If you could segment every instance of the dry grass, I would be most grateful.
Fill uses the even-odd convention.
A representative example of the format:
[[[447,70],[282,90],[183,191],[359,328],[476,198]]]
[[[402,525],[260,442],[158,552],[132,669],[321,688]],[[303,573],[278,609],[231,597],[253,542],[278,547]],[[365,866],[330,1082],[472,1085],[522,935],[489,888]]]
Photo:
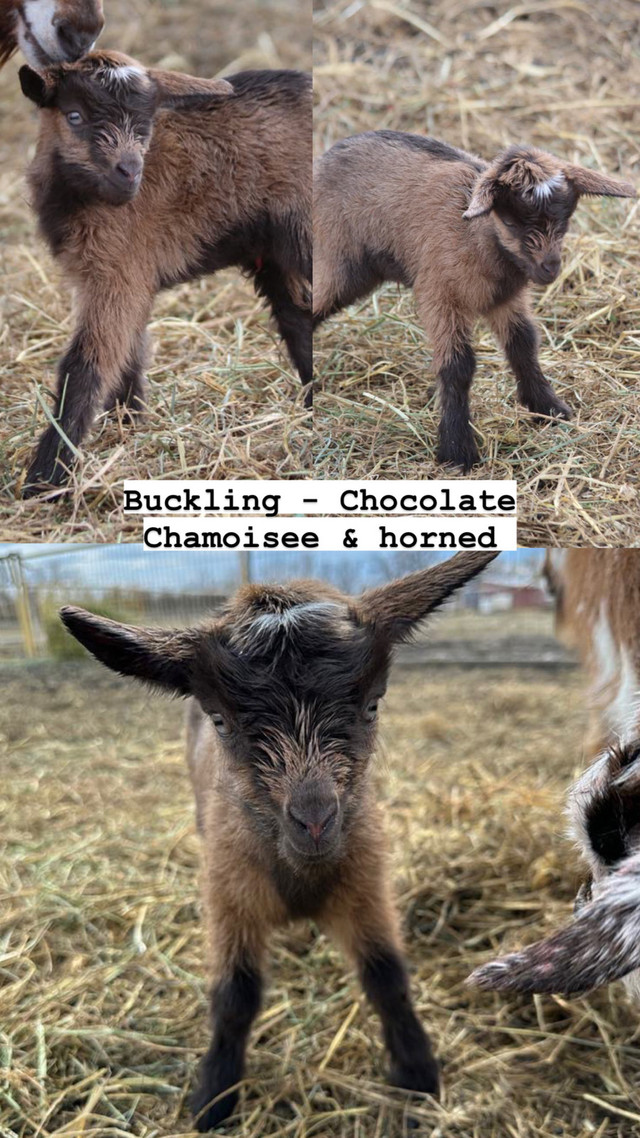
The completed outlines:
[[[184,1098],[207,1037],[202,938],[196,900],[197,847],[181,742],[181,710],[90,665],[3,667],[0,708],[1,840],[0,1132],[4,1138],[120,1138],[183,1134],[190,1126]],[[434,1035],[444,1072],[444,1103],[416,1108],[429,1138],[629,1138],[640,1131],[638,1022],[617,986],[584,1001],[509,999],[469,992],[462,983],[469,970],[501,947],[551,928],[567,915],[579,873],[561,833],[560,807],[579,760],[581,680],[577,673],[550,674],[505,670],[397,671],[384,708],[381,780],[395,854],[395,871],[420,1015]],[[265,1008],[253,1036],[240,1116],[228,1131],[249,1138],[388,1138],[401,1134],[403,1103],[385,1087],[378,1027],[343,961],[324,938],[302,926],[277,940]]]
[[[636,0],[604,0],[596,5],[576,0],[537,0],[520,6],[507,0],[489,3],[458,0],[328,0],[317,4],[314,51],[316,150],[321,153],[340,137],[365,129],[390,128],[429,133],[489,157],[511,141],[524,141],[610,172],[621,171],[640,185],[640,28]],[[562,277],[537,300],[544,368],[576,413],[571,423],[538,428],[515,402],[515,385],[490,335],[484,330],[478,341],[478,373],[471,398],[484,464],[473,473],[482,478],[517,478],[520,502],[520,545],[637,545],[640,520],[640,205],[598,199],[580,204],[567,242]],[[324,380],[315,411],[320,477],[430,478],[442,473],[434,463],[437,412],[429,359],[409,294],[388,286],[372,301],[360,304],[326,325],[316,337],[317,370]]]
[[[120,512],[121,481],[125,478],[174,477],[213,478],[302,476],[310,464],[309,415],[302,406],[299,382],[251,285],[232,270],[165,294],[156,304],[152,326],[155,354],[150,373],[150,411],[143,425],[133,432],[108,415],[95,425],[69,489],[60,502],[17,500],[34,440],[46,424],[41,399],[49,407],[56,364],[70,336],[70,299],[42,242],[35,235],[33,218],[26,203],[23,172],[36,136],[36,118],[17,83],[18,61],[13,60],[0,76],[1,125],[0,137],[0,539],[6,541],[40,540],[101,541],[140,537],[138,521],[123,522]],[[266,66],[309,67],[311,57],[309,12],[294,0],[247,0],[232,6],[217,0],[107,0],[108,26],[101,43],[144,59],[199,74]]]

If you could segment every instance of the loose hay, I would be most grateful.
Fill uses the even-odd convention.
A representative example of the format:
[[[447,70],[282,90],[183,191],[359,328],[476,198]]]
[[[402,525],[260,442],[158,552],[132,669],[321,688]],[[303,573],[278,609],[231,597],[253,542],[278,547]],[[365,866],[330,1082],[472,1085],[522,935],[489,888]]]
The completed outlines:
[[[121,483],[124,478],[260,478],[301,477],[310,465],[310,414],[304,410],[299,381],[251,284],[232,270],[164,294],[155,305],[151,330],[155,353],[150,371],[149,414],[133,432],[110,414],[100,417],[82,450],[83,458],[60,502],[17,499],[35,440],[46,425],[45,409],[52,405],[46,389],[54,385],[56,365],[71,335],[70,296],[42,242],[35,236],[35,221],[28,207],[23,173],[35,142],[36,119],[20,91],[17,79],[18,60],[12,61],[0,75],[1,124],[0,145],[0,541],[103,541],[140,538],[139,518],[122,522]],[[148,0],[109,0],[103,45],[139,55],[144,61],[208,75],[251,67],[310,67],[310,17],[294,0],[246,0],[236,8],[203,0],[163,3]]]
[[[489,158],[509,142],[524,141],[611,173],[621,168],[640,188],[640,33],[635,0],[610,0],[599,4],[538,2],[514,7],[508,0],[488,4],[429,0],[393,3],[385,0],[317,3],[314,45],[315,139],[318,154],[346,135],[363,130],[388,128],[429,133]],[[537,318],[542,330],[542,364],[562,397],[572,405],[576,416],[570,423],[536,427],[530,414],[515,404],[515,383],[487,330],[477,339],[478,371],[471,402],[484,463],[473,474],[483,478],[518,478],[520,508],[519,541],[526,545],[638,545],[640,528],[640,205],[585,199],[574,216],[559,280],[537,298]],[[434,459],[438,415],[429,353],[409,294],[389,285],[378,296],[331,320],[315,336],[315,357],[323,388],[316,401],[317,477],[354,477],[423,478],[443,476]]]
[[[0,710],[1,842],[0,1132],[4,1138],[153,1136],[186,1133],[191,1124],[184,1100],[208,1031],[196,881],[197,849],[189,787],[182,757],[182,708],[86,664],[3,666]],[[381,787],[388,810],[397,886],[420,1015],[433,1034],[443,1065],[444,1101],[415,1108],[430,1138],[627,1138],[640,1131],[638,1028],[619,985],[588,999],[503,1000],[465,988],[465,975],[499,948],[545,932],[566,917],[580,873],[561,831],[564,793],[580,762],[582,679],[575,671],[546,673],[491,669],[398,669],[382,712]],[[240,1115],[226,1130],[250,1138],[390,1138],[401,1133],[405,1102],[386,1087],[379,1029],[344,961],[327,941],[303,924],[278,938],[263,1012],[252,1038]]]

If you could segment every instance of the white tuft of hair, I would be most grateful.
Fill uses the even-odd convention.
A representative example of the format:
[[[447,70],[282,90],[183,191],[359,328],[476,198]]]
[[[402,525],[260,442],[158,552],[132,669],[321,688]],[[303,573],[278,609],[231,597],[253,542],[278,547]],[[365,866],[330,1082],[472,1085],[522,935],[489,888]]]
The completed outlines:
[[[102,67],[99,72],[99,77],[108,85],[112,84],[124,86],[135,80],[144,82],[149,79],[145,70],[137,65],[129,64],[123,64],[114,66],[110,65]]]
[[[558,173],[543,181],[535,184],[532,188],[531,193],[534,199],[540,202],[548,200],[553,194],[555,190],[562,188],[565,184],[564,174]]]

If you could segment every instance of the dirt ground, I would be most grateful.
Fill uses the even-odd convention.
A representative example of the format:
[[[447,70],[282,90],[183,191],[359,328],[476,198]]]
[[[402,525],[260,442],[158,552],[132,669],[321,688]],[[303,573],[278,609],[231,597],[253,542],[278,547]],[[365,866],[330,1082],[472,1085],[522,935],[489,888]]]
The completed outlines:
[[[144,424],[132,432],[111,416],[103,415],[94,426],[69,490],[59,503],[16,500],[35,439],[47,423],[38,395],[48,404],[57,363],[71,334],[70,297],[42,241],[37,237],[23,176],[36,139],[36,112],[20,92],[17,75],[21,60],[15,57],[0,74],[0,538],[5,541],[52,540],[109,541],[128,533],[119,511],[122,479],[155,477],[212,478],[299,476],[310,464],[309,414],[302,407],[300,384],[251,285],[233,270],[163,294],[155,305],[151,331],[155,351],[149,374],[149,413]],[[100,46],[121,50],[150,63],[208,76],[253,67],[309,67],[311,63],[310,9],[296,0],[106,0],[107,25]],[[132,520],[128,537],[137,539],[139,526]]]
[[[185,1096],[208,1033],[196,881],[197,845],[187,778],[183,767],[182,708],[91,665],[44,663],[0,667],[0,946],[0,1133],[8,1138],[162,1136],[186,1133],[190,1125]],[[502,948],[546,932],[567,916],[581,872],[563,832],[562,805],[567,784],[580,768],[583,720],[580,673],[509,668],[397,668],[381,714],[382,736],[377,766],[393,849],[394,872],[420,1015],[433,1035],[443,1068],[444,1102],[415,1109],[429,1138],[629,1138],[640,1131],[638,1022],[618,986],[583,1000],[513,998],[473,993],[462,983],[470,969]],[[377,1024],[342,958],[325,939],[303,924],[280,938],[274,948],[269,989],[251,1045],[240,1116],[226,1131],[251,1138],[390,1138],[401,1133],[403,1105],[384,1085],[384,1061]]]
[[[314,31],[315,143],[318,155],[342,137],[368,129],[394,129],[430,134],[489,159],[509,143],[527,142],[568,159],[625,176],[640,185],[640,27],[636,0],[605,0],[597,4],[535,0],[527,4],[458,0],[374,0],[352,3],[317,0]],[[581,202],[572,222],[559,281],[535,295],[543,368],[576,415],[569,424],[535,426],[530,414],[515,404],[515,384],[489,332],[480,327],[476,340],[478,368],[470,399],[483,462],[474,477],[518,479],[521,545],[637,545],[640,520],[640,354],[639,325],[640,213],[638,203],[597,199]],[[430,355],[408,291],[389,285],[373,299],[357,304],[322,327],[315,336],[316,368],[321,389],[316,402],[317,462],[320,477],[434,478],[443,474],[434,461],[438,414]]]

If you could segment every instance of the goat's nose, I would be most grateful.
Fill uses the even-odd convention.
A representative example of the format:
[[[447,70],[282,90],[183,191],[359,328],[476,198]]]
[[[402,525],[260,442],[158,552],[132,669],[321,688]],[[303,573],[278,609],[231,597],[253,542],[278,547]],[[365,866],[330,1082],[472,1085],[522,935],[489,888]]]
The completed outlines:
[[[560,268],[561,260],[558,255],[549,255],[543,259],[541,265],[544,271],[550,276],[556,276]]]
[[[129,186],[134,184],[141,174],[143,165],[142,160],[139,155],[132,154],[124,156],[120,159],[115,168],[117,174],[124,184]]]
[[[82,57],[90,48],[96,37],[95,31],[79,30],[70,20],[62,19],[57,25],[57,36],[67,61],[74,61]]]
[[[308,833],[314,842],[318,844],[320,840],[332,826],[338,811],[338,804],[336,798],[329,801],[312,800],[305,802],[294,802],[289,804],[288,812],[290,816],[297,825]]]

